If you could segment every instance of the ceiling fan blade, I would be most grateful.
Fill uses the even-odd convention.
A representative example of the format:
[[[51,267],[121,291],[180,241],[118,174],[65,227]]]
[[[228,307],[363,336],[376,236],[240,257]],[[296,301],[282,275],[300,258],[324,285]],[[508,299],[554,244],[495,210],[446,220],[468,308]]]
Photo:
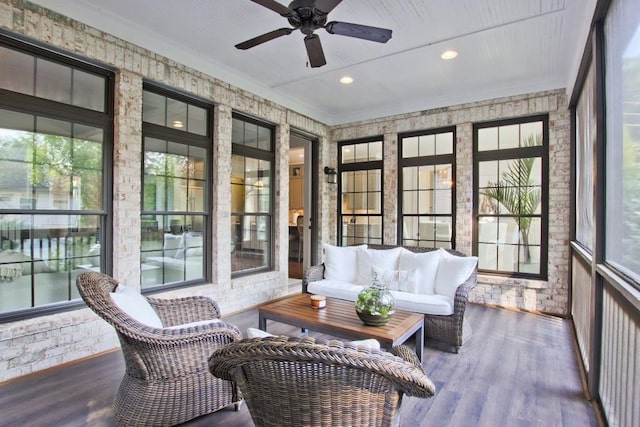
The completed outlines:
[[[343,1],[341,0],[316,0],[315,5],[314,4],[315,9],[325,14],[329,13]]]
[[[332,21],[326,24],[325,27],[326,31],[332,34],[358,38],[381,43],[385,43],[392,37],[392,30],[382,28],[350,23]]]
[[[320,67],[326,64],[326,59],[322,47],[319,36],[315,34],[309,34],[304,39],[309,61],[312,68]]]
[[[274,0],[250,0],[281,15],[285,17],[291,16],[292,12],[290,9],[279,3]]]
[[[291,34],[295,30],[291,28],[281,28],[276,30],[269,32],[248,40],[234,46],[238,49],[245,50],[274,39],[282,36]]]

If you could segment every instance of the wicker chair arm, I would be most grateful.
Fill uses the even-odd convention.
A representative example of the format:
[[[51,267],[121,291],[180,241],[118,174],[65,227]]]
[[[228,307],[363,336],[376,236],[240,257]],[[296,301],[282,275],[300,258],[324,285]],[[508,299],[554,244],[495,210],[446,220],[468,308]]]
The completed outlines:
[[[317,265],[311,266],[305,270],[303,274],[302,287],[302,292],[306,294],[308,284],[315,281],[322,280],[324,277],[324,264]]]
[[[392,354],[376,350],[355,349],[340,342],[332,341],[328,344],[321,342],[317,344],[313,338],[298,339],[285,337],[271,337],[260,339],[246,339],[215,351],[209,359],[209,371],[217,377],[230,380],[233,376],[233,372],[242,365],[260,360],[273,360],[302,363],[306,362],[345,366],[381,375],[394,384],[397,389],[411,396],[420,397],[431,397],[435,392],[435,387],[422,369]]]
[[[422,369],[421,363],[415,352],[411,349],[405,345],[398,345],[400,346],[392,347],[389,351],[390,353],[395,355],[412,364],[413,365]]]
[[[216,319],[220,318],[220,310],[218,305],[213,299],[203,296],[192,296],[183,298],[165,299],[146,297],[150,304],[158,314],[162,322],[165,327],[179,325],[204,320]]]

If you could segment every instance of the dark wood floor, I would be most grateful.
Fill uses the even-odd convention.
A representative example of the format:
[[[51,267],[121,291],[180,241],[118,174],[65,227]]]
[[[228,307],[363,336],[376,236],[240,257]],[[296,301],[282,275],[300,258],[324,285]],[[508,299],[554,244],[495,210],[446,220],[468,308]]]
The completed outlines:
[[[558,318],[515,312],[470,304],[467,314],[475,332],[458,355],[441,351],[436,344],[427,340],[423,367],[437,387],[437,394],[431,399],[404,398],[401,416],[401,426],[597,426],[598,422],[583,392],[568,321]],[[113,426],[111,404],[124,370],[122,355],[118,351],[99,357],[8,383],[0,388],[0,426]],[[230,408],[187,422],[185,426],[254,426],[244,404],[238,413]],[[257,326],[257,311],[252,310],[226,318],[243,329]],[[270,321],[268,327],[270,332],[292,335],[298,333],[299,329]],[[312,336],[327,338],[311,332]]]

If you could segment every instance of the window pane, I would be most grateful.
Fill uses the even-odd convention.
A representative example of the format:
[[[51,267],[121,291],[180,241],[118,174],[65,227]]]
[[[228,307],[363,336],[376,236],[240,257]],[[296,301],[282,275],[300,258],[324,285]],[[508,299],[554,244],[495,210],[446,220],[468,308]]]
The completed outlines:
[[[419,137],[419,156],[431,156],[435,154],[435,135],[425,135]]]
[[[342,147],[342,163],[353,163],[355,160],[355,152],[354,145],[346,145]]]
[[[419,152],[418,148],[419,148],[419,137],[411,137],[409,138],[404,138],[402,141],[402,157],[405,158],[417,157]]]
[[[369,160],[382,160],[383,156],[382,147],[382,142],[380,141],[375,141],[377,142],[372,142],[368,144],[369,146]]]
[[[4,250],[0,252],[0,276],[2,276],[2,286],[0,290],[0,310],[7,311],[29,308],[51,303],[70,300],[79,298],[74,286],[77,275],[82,271],[91,270],[101,271],[101,247],[98,239],[99,231],[100,217],[91,215],[48,215],[3,215],[1,229]]]
[[[492,128],[484,128],[478,129],[477,135],[478,143],[478,151],[494,150],[498,148],[498,130],[497,126]]]
[[[34,74],[35,60],[33,56],[0,46],[0,87],[12,91],[29,95],[34,95]]]
[[[575,118],[576,140],[576,185],[575,189],[576,197],[576,239],[588,249],[593,249],[593,158],[593,151],[596,141],[595,93],[594,62],[591,63],[576,109]]]
[[[204,259],[205,247],[203,236],[205,217],[197,215],[147,215],[143,221],[141,248],[141,274],[142,288],[148,288],[170,283],[183,282],[189,280],[204,280]]]
[[[36,96],[51,100],[69,104],[71,101],[71,68],[60,64],[38,58],[36,62]]]
[[[503,126],[499,127],[499,148],[502,149],[516,148],[520,146],[519,129],[519,125],[511,125],[509,126]]]
[[[82,107],[97,111],[105,111],[105,77],[99,76],[78,70],[73,70],[73,105]]]
[[[176,129],[183,130],[187,131],[187,103],[180,101],[167,97],[166,102],[167,107],[166,126]]]
[[[446,133],[436,134],[436,143],[435,154],[438,155],[445,154],[449,154],[453,153],[453,132],[448,132]]]
[[[143,91],[143,121],[145,122],[164,126],[166,122],[166,97],[147,91]]]
[[[605,22],[605,36],[606,138],[607,143],[606,164],[606,260],[639,283],[640,281],[640,191],[640,158],[638,149],[640,142],[640,26],[637,19],[640,14],[640,3],[632,1],[618,1],[612,3]]]
[[[188,109],[188,126],[187,130],[189,132],[204,136],[207,135],[207,111],[203,108],[197,107],[189,104]]]

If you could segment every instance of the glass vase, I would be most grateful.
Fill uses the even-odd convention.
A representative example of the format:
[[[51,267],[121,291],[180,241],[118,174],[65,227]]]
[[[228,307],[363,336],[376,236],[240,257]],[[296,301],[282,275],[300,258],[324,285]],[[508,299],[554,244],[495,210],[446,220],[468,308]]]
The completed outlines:
[[[395,302],[393,297],[390,291],[381,281],[377,273],[373,273],[372,283],[364,288],[358,295],[355,305],[355,309],[358,316],[366,325],[375,326],[380,326],[386,324],[394,312]]]

